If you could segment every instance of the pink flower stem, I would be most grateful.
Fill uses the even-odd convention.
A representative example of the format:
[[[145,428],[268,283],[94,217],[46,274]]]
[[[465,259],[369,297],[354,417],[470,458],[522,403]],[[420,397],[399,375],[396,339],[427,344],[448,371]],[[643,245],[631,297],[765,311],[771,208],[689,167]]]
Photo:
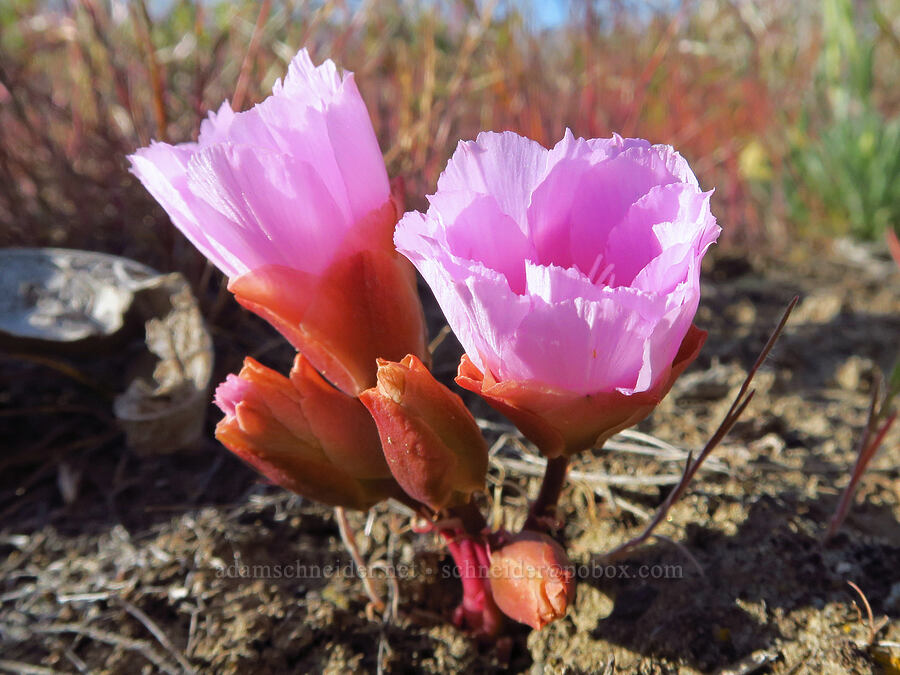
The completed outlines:
[[[469,631],[479,638],[488,639],[495,637],[501,629],[503,622],[503,616],[493,599],[489,580],[490,558],[486,536],[487,525],[480,511],[472,503],[449,510],[450,514],[458,518],[459,526],[439,529],[459,572],[463,593],[462,601],[455,611],[453,619],[456,625]]]
[[[567,473],[568,463],[568,456],[561,456],[548,460],[543,479],[538,496],[530,507],[529,513],[522,530],[546,531],[547,527],[547,522],[555,516],[555,508],[560,497]]]

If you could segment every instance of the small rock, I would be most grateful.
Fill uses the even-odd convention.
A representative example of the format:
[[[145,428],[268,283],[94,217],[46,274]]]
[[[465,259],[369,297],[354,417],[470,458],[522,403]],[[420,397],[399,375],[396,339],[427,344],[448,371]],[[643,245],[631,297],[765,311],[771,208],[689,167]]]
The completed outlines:
[[[757,311],[755,306],[749,299],[744,298],[728,306],[725,311],[725,316],[739,325],[753,325],[757,319]]]
[[[762,455],[767,455],[773,457],[778,457],[786,447],[786,443],[782,437],[775,433],[769,433],[764,436],[756,440],[749,444],[749,449],[755,453]]]
[[[823,324],[831,322],[840,312],[842,308],[842,300],[838,295],[831,293],[819,293],[807,297],[799,303],[792,316],[792,324]]]
[[[851,391],[858,391],[871,380],[871,375],[874,369],[874,365],[871,359],[860,357],[854,354],[844,361],[836,370],[834,376],[835,383],[843,389]]]

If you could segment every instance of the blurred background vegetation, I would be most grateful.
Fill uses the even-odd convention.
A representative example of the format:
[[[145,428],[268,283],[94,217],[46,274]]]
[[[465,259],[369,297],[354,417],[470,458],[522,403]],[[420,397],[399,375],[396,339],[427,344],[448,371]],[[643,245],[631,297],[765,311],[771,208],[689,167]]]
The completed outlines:
[[[421,207],[458,140],[472,138],[481,129],[511,129],[551,146],[569,126],[578,136],[634,135],[674,145],[689,159],[704,188],[715,187],[714,211],[725,229],[723,244],[786,250],[794,241],[846,235],[875,240],[900,221],[900,0],[697,0],[646,2],[587,0],[314,1],[79,0],[57,1],[4,0],[0,5],[0,245],[69,246],[129,255],[163,270],[180,269],[198,282],[205,266],[127,170],[126,154],[153,138],[177,142],[193,140],[204,115],[227,97],[241,110],[264,98],[299,47],[308,46],[316,62],[329,58],[357,75],[392,176],[403,178],[410,207]]]

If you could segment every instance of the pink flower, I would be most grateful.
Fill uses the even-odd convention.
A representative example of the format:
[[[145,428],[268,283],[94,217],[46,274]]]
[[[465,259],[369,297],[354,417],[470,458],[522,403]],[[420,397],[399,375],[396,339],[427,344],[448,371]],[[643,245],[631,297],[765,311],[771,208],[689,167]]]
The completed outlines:
[[[304,49],[292,60],[285,79],[274,84],[273,95],[246,112],[233,112],[227,101],[202,124],[198,142],[173,145],[155,142],[131,155],[132,170],[188,239],[231,279],[229,286],[241,303],[270,321],[322,372],[344,390],[353,394],[375,384],[376,357],[400,359],[408,353],[424,354],[424,323],[410,267],[393,249],[391,237],[398,213],[391,199],[387,173],[372,125],[352,74],[339,75],[331,60],[315,68]]]
[[[427,213],[409,212],[399,222],[394,241],[425,277],[466,352],[457,382],[479,393],[519,423],[516,412],[532,430],[522,429],[550,456],[582,450],[616,427],[637,422],[664,396],[677,374],[693,359],[703,341],[699,331],[689,331],[699,301],[700,260],[721,231],[709,209],[710,192],[702,192],[686,161],[669,146],[653,145],[638,139],[575,139],[570,132],[551,150],[513,133],[481,133],[475,142],[461,142],[441,177]]]
[[[354,224],[389,201],[390,191],[385,165],[365,106],[351,74],[341,77],[330,59],[316,69],[305,48],[294,57],[284,81],[275,81],[273,95],[246,112],[234,113],[227,100],[202,123],[198,142],[173,145],[155,142],[131,155],[132,170],[188,239],[230,278],[269,264],[278,264],[319,274],[328,266]]]

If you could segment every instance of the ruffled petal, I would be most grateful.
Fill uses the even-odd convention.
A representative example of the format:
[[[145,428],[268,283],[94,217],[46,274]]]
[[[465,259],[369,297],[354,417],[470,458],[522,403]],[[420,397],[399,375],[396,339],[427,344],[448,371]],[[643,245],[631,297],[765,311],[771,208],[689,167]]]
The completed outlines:
[[[493,195],[500,209],[523,228],[526,222],[525,214],[532,191],[545,172],[547,164],[547,150],[538,143],[512,132],[481,132],[474,141],[460,142],[437,183],[438,192],[462,190],[473,194],[486,194]]]
[[[367,110],[357,88],[352,73],[345,78],[339,95],[329,107],[326,116],[328,135],[337,165],[342,172],[352,212],[357,219],[387,202],[390,196],[390,187],[384,160]]]
[[[371,121],[352,74],[340,77],[333,62],[329,60],[315,68],[305,49],[291,63],[284,84],[277,80],[272,95],[246,112],[232,113],[226,102],[216,115],[211,114],[201,130],[200,142],[203,146],[225,141],[263,148],[305,159],[313,164],[338,206],[347,211],[347,216],[358,219],[387,202],[390,192],[388,176]]]
[[[249,270],[269,264],[285,265],[311,273],[320,273],[328,266],[350,226],[338,209],[316,170],[311,164],[292,157],[245,146],[220,144],[201,151],[191,158],[188,169],[188,184],[192,192],[220,215],[220,223],[206,225],[206,234],[226,250],[242,250],[242,260]]]
[[[534,257],[534,248],[514,220],[502,212],[493,196],[476,196],[473,200],[466,193],[454,192],[445,192],[434,196],[430,200],[433,209],[443,224],[448,250],[457,257],[483,263],[487,268],[495,270],[504,275],[513,291],[520,294],[525,293],[525,261]],[[485,227],[485,223],[490,223],[491,227]]]
[[[237,116],[231,107],[229,101],[225,100],[220,106],[218,110],[209,112],[207,118],[201,122],[198,143],[199,147],[205,147],[228,140],[231,126]]]
[[[248,382],[233,374],[228,374],[225,381],[219,384],[215,391],[214,401],[217,406],[226,416],[233,417],[236,415],[236,407],[249,393],[252,387]]]
[[[413,263],[432,289],[449,325],[470,357],[481,368],[496,373],[507,360],[515,361],[516,356],[511,347],[511,336],[529,310],[529,299],[513,291],[504,275],[488,268],[483,263],[459,257],[449,251],[446,243],[429,236],[437,226],[432,216],[409,211],[399,222],[395,232],[396,248]]]
[[[609,143],[593,148],[587,143],[570,142],[568,152],[552,166],[544,179],[534,192],[528,212],[529,231],[535,243],[539,262],[567,267],[576,266],[587,275],[597,265],[598,257],[605,251],[611,231],[624,219],[632,205],[657,186],[679,182],[686,177],[680,156],[664,146],[650,146],[645,141],[637,142],[632,139],[619,139],[619,143]]]
[[[619,389],[626,394],[639,393],[653,389],[668,372],[670,366],[679,351],[679,347],[690,329],[699,304],[699,284],[684,283],[666,297],[666,310],[664,315],[653,327],[652,331],[645,342],[641,368],[636,381],[633,387]]]
[[[175,146],[156,142],[130,155],[131,171],[165,210],[174,224],[198,250],[228,276],[242,274],[247,268],[238,250],[223,248],[214,237],[209,236],[210,231],[220,231],[229,227],[228,223],[220,214],[194,195],[188,185],[187,173],[189,160],[197,150],[196,144],[183,144]]]
[[[509,368],[501,371],[499,380],[532,381],[580,394],[634,387],[643,362],[643,345],[665,310],[666,298],[653,296],[622,287],[615,289],[606,288],[590,297],[578,296],[565,300],[546,301],[542,298],[532,298],[532,307],[520,325],[514,339],[516,353],[522,370],[513,373]]]
[[[708,208],[709,197],[692,186],[680,183],[656,186],[631,206],[623,220],[610,231],[604,258],[615,266],[615,285],[630,285],[639,271],[666,248],[692,240],[699,230],[698,219],[701,211]]]
[[[273,95],[290,98],[299,104],[323,108],[337,93],[340,89],[342,80],[333,61],[327,58],[319,67],[314,65],[307,49],[303,48],[294,56],[289,65],[288,71],[283,80],[277,79],[273,87]]]

